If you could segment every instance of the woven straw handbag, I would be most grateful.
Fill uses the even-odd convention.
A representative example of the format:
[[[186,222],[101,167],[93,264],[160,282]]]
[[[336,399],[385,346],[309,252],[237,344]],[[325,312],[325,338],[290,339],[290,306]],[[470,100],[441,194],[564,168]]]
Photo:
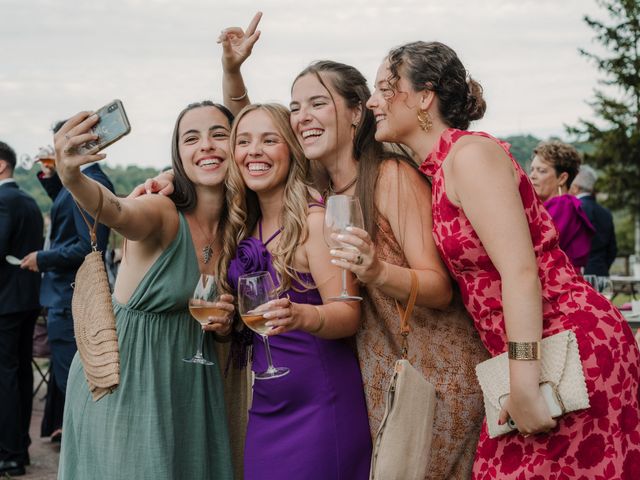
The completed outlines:
[[[562,408],[562,414],[588,408],[590,404],[581,360],[575,334],[572,330],[567,330],[543,339],[541,343],[541,372],[540,383],[550,383]],[[515,427],[510,422],[502,425],[498,425],[499,414],[501,409],[500,399],[507,396],[510,390],[509,381],[509,360],[506,352],[476,365],[476,373],[483,393],[486,415],[486,420],[490,438],[494,438],[512,431]]]
[[[415,303],[418,287],[417,274],[410,269],[412,280],[411,294],[405,310],[396,302],[401,322],[401,334],[403,338],[402,358],[396,361],[387,393],[385,412],[374,442],[370,474],[370,480],[425,480],[429,463],[432,434],[435,412],[436,394],[434,386],[424,378],[422,374],[407,360],[407,339],[410,329],[408,321]]]
[[[92,227],[82,209],[78,206],[85,222],[89,228],[92,250],[85,258],[76,275],[72,300],[72,311],[76,344],[87,382],[94,402],[115,390],[120,380],[120,368],[118,340],[109,284],[101,252],[97,251],[97,242],[96,231],[103,204],[103,193],[99,187],[99,207]]]

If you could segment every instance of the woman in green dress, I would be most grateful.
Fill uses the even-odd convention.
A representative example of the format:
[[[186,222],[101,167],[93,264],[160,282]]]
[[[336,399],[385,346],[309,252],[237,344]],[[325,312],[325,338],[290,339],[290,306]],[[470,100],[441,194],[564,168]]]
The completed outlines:
[[[231,456],[219,368],[182,362],[182,358],[194,351],[200,335],[199,325],[189,314],[188,301],[201,274],[216,274],[223,230],[227,221],[224,180],[226,175],[231,115],[225,107],[208,102],[190,105],[178,115],[172,139],[172,161],[176,179],[176,191],[170,196],[148,195],[133,199],[120,199],[81,173],[80,165],[104,159],[104,154],[77,154],[78,145],[97,138],[90,130],[99,120],[90,112],[81,112],[70,119],[55,136],[58,173],[81,207],[94,214],[101,188],[105,201],[100,221],[126,237],[125,252],[113,294],[113,302],[119,339],[121,374],[120,385],[113,393],[96,402],[92,401],[78,354],[74,360],[70,371],[58,478],[63,480],[98,478],[171,480],[181,478],[195,480],[233,478]],[[222,295],[218,304],[228,315],[212,318],[207,330],[223,336],[231,333],[232,296]],[[209,334],[204,346],[204,357],[215,358],[215,344]]]

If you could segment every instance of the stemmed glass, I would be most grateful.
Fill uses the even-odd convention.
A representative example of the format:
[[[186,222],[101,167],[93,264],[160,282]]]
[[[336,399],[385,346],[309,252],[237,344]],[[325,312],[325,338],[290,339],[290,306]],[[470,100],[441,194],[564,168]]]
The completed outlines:
[[[196,353],[190,358],[184,358],[183,362],[205,365],[214,365],[214,363],[203,357],[204,326],[210,323],[209,317],[221,317],[226,316],[228,312],[215,306],[219,297],[216,279],[214,275],[201,274],[192,296],[189,301],[189,309],[191,314],[202,326],[200,341]]]
[[[364,223],[362,211],[358,198],[350,195],[335,195],[328,198],[326,207],[325,216],[324,229],[323,229],[325,241],[330,248],[345,251],[353,251],[358,252],[357,248],[351,245],[339,241],[332,238],[332,234],[348,234],[346,227],[355,227],[364,229]],[[334,301],[361,301],[362,297],[350,295],[347,289],[346,275],[347,275],[346,269],[342,269],[342,290],[339,296],[331,297],[327,300]]]
[[[594,289],[610,301],[614,295],[613,283],[609,277],[604,276],[588,275],[584,275],[584,279],[590,284],[592,285]]]
[[[268,338],[266,334],[271,328],[265,325],[268,320],[262,315],[272,308],[267,303],[277,299],[276,289],[270,274],[267,272],[256,272],[250,274],[240,275],[238,285],[238,302],[239,312],[243,321],[247,327],[262,337],[264,343],[268,366],[266,371],[255,374],[255,378],[259,380],[271,379],[281,377],[289,373],[290,369],[286,367],[274,367],[272,360]]]
[[[609,277],[603,276],[597,276],[597,288],[598,292],[602,294],[606,298],[609,300],[613,299],[614,293],[613,282]]]

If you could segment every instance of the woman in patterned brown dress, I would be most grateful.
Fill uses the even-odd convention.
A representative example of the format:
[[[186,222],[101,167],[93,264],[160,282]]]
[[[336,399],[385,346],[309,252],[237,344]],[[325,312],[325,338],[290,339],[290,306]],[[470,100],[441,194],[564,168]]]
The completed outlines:
[[[329,194],[341,193],[359,196],[363,209],[367,233],[359,232],[370,247],[361,264],[356,266],[354,256],[336,254],[336,263],[353,271],[364,285],[363,326],[356,336],[372,435],[376,434],[385,409],[384,395],[390,380],[390,371],[401,353],[398,315],[394,300],[406,301],[410,288],[409,267],[417,272],[420,284],[417,302],[411,321],[412,331],[409,337],[409,359],[437,389],[436,416],[428,479],[469,478],[483,414],[482,398],[473,367],[488,356],[457,295],[452,293],[451,281],[435,249],[431,231],[432,221],[421,213],[432,204],[430,185],[405,156],[385,152],[383,146],[374,139],[375,119],[365,104],[370,95],[365,79],[354,67],[324,60],[313,64],[297,76],[292,87],[291,122],[306,155],[319,170],[318,186]],[[249,102],[239,68],[249,55],[258,36],[256,29],[259,16],[255,16],[246,33],[238,28],[228,29],[222,33],[225,102],[234,112]]]

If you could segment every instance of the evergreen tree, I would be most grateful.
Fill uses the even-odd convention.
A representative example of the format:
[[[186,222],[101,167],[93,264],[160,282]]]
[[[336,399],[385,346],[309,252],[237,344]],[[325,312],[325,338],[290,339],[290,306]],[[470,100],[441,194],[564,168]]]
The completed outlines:
[[[599,190],[609,193],[605,204],[614,209],[627,209],[634,217],[636,228],[635,248],[636,256],[640,255],[640,49],[640,2],[636,0],[595,0],[609,15],[607,23],[585,16],[584,21],[596,32],[595,39],[605,48],[602,55],[580,49],[581,54],[593,61],[605,77],[598,82],[605,87],[594,89],[595,99],[590,103],[597,117],[595,121],[580,120],[579,125],[568,129],[570,133],[593,145],[593,150],[585,154],[585,162],[596,166],[603,174],[598,183]]]

